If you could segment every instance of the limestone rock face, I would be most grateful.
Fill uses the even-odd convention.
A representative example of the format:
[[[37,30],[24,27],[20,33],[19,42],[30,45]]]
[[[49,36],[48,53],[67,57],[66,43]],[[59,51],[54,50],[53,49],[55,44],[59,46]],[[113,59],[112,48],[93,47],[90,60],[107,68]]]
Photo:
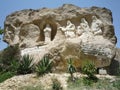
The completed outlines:
[[[31,9],[27,10],[23,10],[15,12],[10,15],[7,16],[5,22],[5,26],[4,41],[8,43],[9,45],[13,45],[18,44],[21,49],[21,55],[29,54],[33,56],[35,59],[32,63],[36,63],[45,55],[49,55],[50,59],[54,61],[54,64],[55,70],[65,70],[67,67],[67,59],[72,58],[76,67],[80,68],[82,64],[86,60],[90,60],[94,61],[96,66],[99,67],[109,66],[111,62],[111,61],[115,54],[114,50],[116,42],[117,42],[116,37],[114,31],[114,27],[112,23],[112,15],[111,11],[105,8],[94,7],[88,8],[81,8],[70,4],[66,4],[56,9],[52,9],[44,8],[36,10]]]

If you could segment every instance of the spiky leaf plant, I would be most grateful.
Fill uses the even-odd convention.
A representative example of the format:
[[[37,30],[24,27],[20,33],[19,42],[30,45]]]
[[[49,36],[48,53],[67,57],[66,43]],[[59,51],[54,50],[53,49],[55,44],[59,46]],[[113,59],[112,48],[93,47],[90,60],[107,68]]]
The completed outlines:
[[[42,75],[46,73],[51,72],[52,66],[52,60],[51,62],[48,56],[44,56],[46,57],[43,57],[42,61],[41,59],[40,61],[36,67],[36,71],[38,75]]]
[[[18,74],[25,74],[32,73],[33,68],[32,67],[31,63],[33,60],[33,58],[28,55],[25,55],[23,56],[18,69],[17,72],[18,70]]]

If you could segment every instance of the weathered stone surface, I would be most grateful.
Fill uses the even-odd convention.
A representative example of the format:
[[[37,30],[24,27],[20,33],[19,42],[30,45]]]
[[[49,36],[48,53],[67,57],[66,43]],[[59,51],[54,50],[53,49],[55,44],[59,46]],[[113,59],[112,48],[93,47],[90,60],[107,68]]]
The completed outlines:
[[[54,33],[52,33],[53,35],[52,40],[54,37],[54,35],[57,28],[57,23],[58,23],[62,26],[66,26],[67,19],[68,20],[69,20],[77,26],[78,26],[81,20],[81,18],[85,18],[88,22],[89,25],[91,25],[92,20],[92,16],[97,16],[102,22],[104,26],[103,33],[104,37],[111,39],[113,37],[115,37],[114,33],[114,29],[112,25],[112,20],[111,11],[105,8],[94,7],[88,8],[80,8],[73,5],[63,5],[62,7],[55,9],[49,9],[45,8],[36,10],[31,10],[33,9],[19,11],[15,12],[10,15],[9,14],[6,18],[5,25],[5,31],[4,40],[11,45],[15,44],[16,43],[21,43],[21,37],[20,39],[21,34],[25,34],[25,33],[29,35],[31,33],[24,32],[24,29],[31,32],[32,27],[31,29],[29,26],[37,28],[34,30],[37,31],[40,35],[40,37],[38,36],[36,36],[36,38],[38,37],[38,40],[34,40],[37,42],[40,42],[39,39],[41,40],[43,40],[44,39],[41,33],[42,33],[44,28],[45,28],[46,24],[50,24],[51,28],[52,28]],[[16,39],[15,35],[18,34],[18,36]],[[32,45],[28,46],[29,47]]]
[[[49,9],[45,8],[36,10],[29,9],[31,10],[24,10],[15,12],[10,15],[6,17],[5,26],[4,41],[5,41],[10,45],[12,45],[19,44],[19,45],[21,49],[21,55],[29,54],[33,56],[35,59],[32,63],[37,63],[45,54],[49,55],[52,61],[53,60],[54,62],[54,69],[57,70],[65,71],[67,68],[67,59],[72,58],[76,67],[80,68],[82,64],[85,60],[90,60],[94,61],[96,66],[99,67],[109,66],[115,54],[114,50],[116,42],[117,42],[116,37],[114,32],[114,28],[112,24],[112,15],[111,11],[105,8],[94,7],[88,8],[81,8],[70,4],[66,4],[56,9]]]

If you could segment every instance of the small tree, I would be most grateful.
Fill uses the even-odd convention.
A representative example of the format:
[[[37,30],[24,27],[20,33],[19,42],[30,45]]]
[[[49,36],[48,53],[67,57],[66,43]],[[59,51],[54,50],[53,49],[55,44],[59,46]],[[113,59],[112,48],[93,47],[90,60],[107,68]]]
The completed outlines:
[[[94,63],[90,61],[89,61],[85,62],[85,63],[82,67],[82,72],[85,74],[87,74],[87,77],[83,78],[83,83],[86,85],[91,85],[93,82],[97,82],[98,78],[94,75],[96,72],[97,71]]]
[[[97,69],[96,68],[94,63],[89,61],[87,61],[82,67],[82,72],[85,74],[87,74],[88,78],[92,79],[96,76],[93,75],[95,74]]]
[[[73,80],[74,80],[73,72],[74,74],[76,71],[75,65],[74,67],[71,57],[69,60],[68,58],[68,72],[70,73],[72,81]]]

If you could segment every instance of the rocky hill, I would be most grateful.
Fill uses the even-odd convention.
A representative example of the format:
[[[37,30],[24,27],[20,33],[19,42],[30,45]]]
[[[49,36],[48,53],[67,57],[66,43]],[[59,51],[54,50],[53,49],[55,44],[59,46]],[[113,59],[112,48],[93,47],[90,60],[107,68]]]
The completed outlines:
[[[37,63],[43,56],[47,55],[51,58],[50,59],[54,61],[54,71],[65,71],[67,67],[67,59],[73,58],[72,59],[77,69],[81,68],[82,62],[83,64],[86,60],[90,60],[93,61],[98,68],[110,66],[111,62],[115,56],[115,47],[117,40],[114,31],[114,27],[112,23],[113,19],[112,18],[112,12],[109,10],[105,8],[96,7],[86,8],[81,8],[70,4],[66,4],[61,7],[55,9],[51,9],[45,8],[34,10],[32,9],[28,9],[14,12],[6,17],[5,24],[4,41],[8,43],[9,45],[13,46],[16,44],[18,44],[21,50],[21,55],[29,54],[30,55],[35,58],[34,59],[33,64]]]

